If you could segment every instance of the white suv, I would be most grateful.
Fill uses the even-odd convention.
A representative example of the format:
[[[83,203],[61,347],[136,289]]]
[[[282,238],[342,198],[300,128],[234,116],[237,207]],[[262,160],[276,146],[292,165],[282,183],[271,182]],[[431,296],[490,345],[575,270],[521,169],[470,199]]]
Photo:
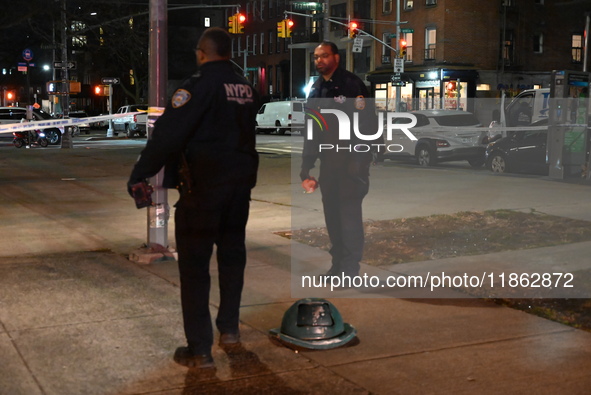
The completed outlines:
[[[474,167],[481,167],[485,161],[485,145],[483,141],[487,131],[472,113],[454,110],[422,110],[412,112],[417,117],[417,125],[409,130],[418,140],[413,141],[399,129],[394,129],[391,144],[397,144],[401,145],[400,152],[386,152],[383,158],[413,158],[421,166],[434,166],[437,162],[467,160]],[[401,117],[394,120],[396,124],[410,123],[410,119]]]

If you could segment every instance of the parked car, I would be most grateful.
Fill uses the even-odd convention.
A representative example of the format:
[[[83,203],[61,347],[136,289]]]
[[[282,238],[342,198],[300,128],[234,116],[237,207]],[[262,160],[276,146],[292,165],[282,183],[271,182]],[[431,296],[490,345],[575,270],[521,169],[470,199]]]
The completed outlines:
[[[546,161],[547,135],[547,119],[535,124],[533,128],[522,131],[518,131],[512,132],[510,136],[499,139],[489,144],[486,149],[486,166],[492,171],[497,173],[518,172],[526,172],[533,173],[548,174],[548,165]]]
[[[17,123],[26,118],[27,109],[24,107],[0,107],[0,124]],[[60,144],[63,132],[63,128],[47,128],[43,129],[49,144],[55,145]],[[32,113],[35,120],[40,120],[55,119],[50,114],[40,109],[33,109]]]
[[[88,123],[82,123],[84,124],[79,124],[71,126],[72,135],[78,135],[82,133],[89,134],[90,132],[90,124]],[[71,118],[87,118],[88,114],[84,111],[71,111],[68,116]]]
[[[413,159],[421,166],[434,166],[437,162],[467,160],[474,167],[481,167],[485,161],[485,147],[483,140],[486,135],[486,130],[472,113],[464,111],[452,110],[421,110],[412,112],[417,118],[417,124],[409,130],[418,140],[414,141],[399,129],[393,129],[393,134],[391,144],[400,144],[400,152],[384,152],[384,159],[407,158]],[[410,118],[394,118],[394,124],[410,123]]]
[[[284,134],[288,131],[293,133],[304,128],[304,102],[300,101],[277,101],[263,104],[259,110],[256,117],[256,126],[257,132],[269,133],[274,132],[278,134]]]
[[[147,113],[148,105],[127,105],[119,108],[116,114],[131,114],[128,116],[113,118],[113,128],[116,134],[120,131],[124,132],[128,137],[132,137],[137,134],[142,137],[146,136],[148,115]]]

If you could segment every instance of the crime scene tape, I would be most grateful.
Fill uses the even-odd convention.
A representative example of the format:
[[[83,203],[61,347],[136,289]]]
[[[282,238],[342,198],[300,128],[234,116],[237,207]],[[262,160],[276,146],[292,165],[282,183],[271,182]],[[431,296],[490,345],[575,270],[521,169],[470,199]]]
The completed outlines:
[[[133,112],[135,113],[116,114],[96,116],[81,118],[57,119],[51,119],[19,123],[15,123],[0,125],[0,133],[10,133],[20,131],[44,129],[54,127],[61,128],[74,125],[104,121],[117,118],[128,117],[131,115],[139,114],[141,112]]]

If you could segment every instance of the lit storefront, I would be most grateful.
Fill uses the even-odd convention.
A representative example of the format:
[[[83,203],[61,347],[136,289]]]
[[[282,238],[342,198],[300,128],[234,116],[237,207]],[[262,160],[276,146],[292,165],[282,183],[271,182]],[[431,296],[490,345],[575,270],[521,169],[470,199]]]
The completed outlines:
[[[478,74],[475,70],[442,69],[437,69],[418,71],[409,70],[401,75],[401,79],[406,85],[400,88],[401,92],[400,97],[401,105],[400,109],[407,111],[429,109],[440,109],[471,110],[469,98],[475,97]],[[382,110],[396,111],[396,91],[397,87],[392,85],[392,71],[379,70],[368,74],[367,78],[370,82],[378,105]]]

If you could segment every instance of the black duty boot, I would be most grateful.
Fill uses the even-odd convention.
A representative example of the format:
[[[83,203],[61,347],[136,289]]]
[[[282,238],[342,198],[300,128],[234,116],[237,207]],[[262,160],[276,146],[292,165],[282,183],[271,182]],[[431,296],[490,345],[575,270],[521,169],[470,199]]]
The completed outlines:
[[[215,366],[213,359],[211,354],[196,354],[188,347],[178,347],[175,352],[174,357],[174,361],[183,366],[194,368],[211,368]]]

